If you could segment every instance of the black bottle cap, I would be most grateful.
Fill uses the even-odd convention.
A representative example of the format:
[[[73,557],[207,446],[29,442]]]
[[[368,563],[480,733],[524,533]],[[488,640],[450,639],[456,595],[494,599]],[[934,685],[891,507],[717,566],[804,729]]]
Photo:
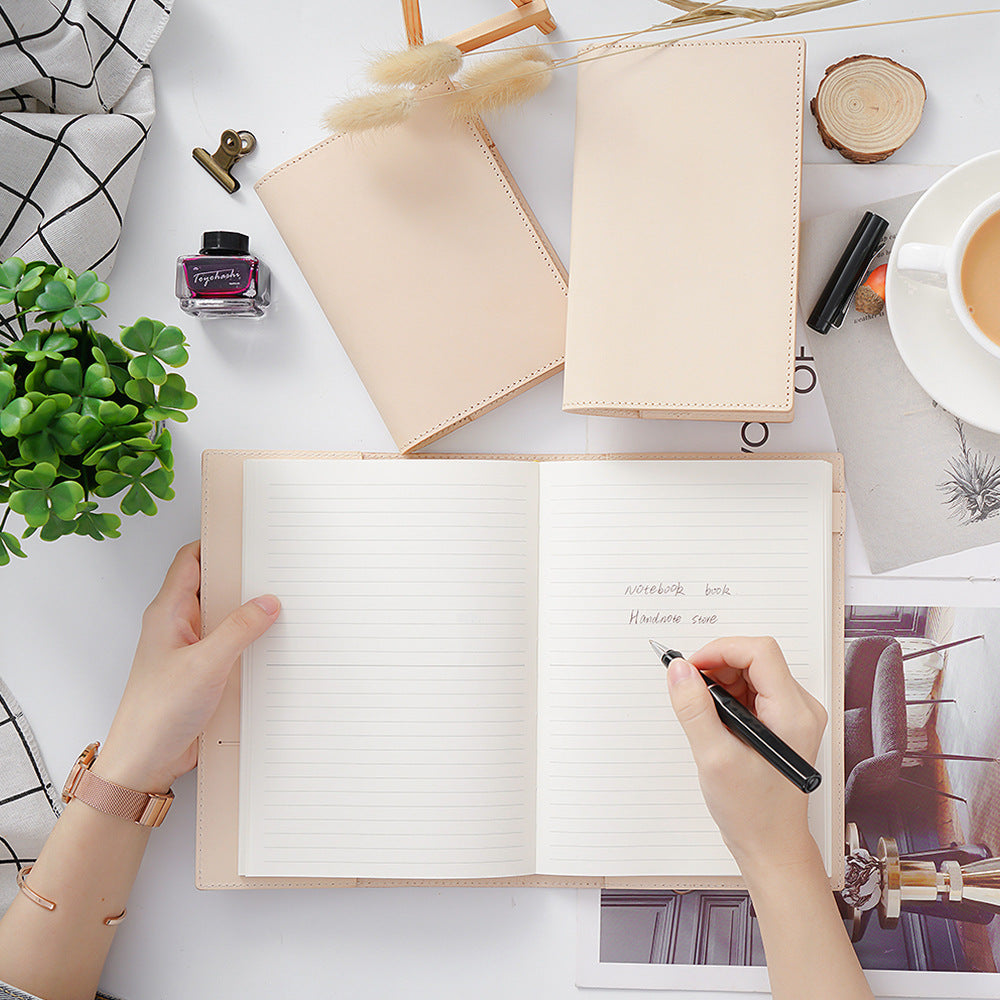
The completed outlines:
[[[240,233],[227,231],[208,231],[203,233],[201,250],[201,254],[222,255],[230,254],[235,255],[247,255],[249,251],[249,236]]]

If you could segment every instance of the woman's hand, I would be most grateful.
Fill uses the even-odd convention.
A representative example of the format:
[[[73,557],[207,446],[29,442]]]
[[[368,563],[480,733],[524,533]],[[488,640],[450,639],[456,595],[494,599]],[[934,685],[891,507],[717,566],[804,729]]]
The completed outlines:
[[[272,626],[281,607],[277,598],[269,595],[253,599],[231,613],[214,631],[199,641],[200,609],[198,596],[200,577],[199,542],[184,546],[174,558],[161,589],[144,613],[141,633],[130,676],[106,742],[94,767],[95,772],[117,783],[146,792],[165,792],[177,777],[193,768],[197,761],[197,738],[218,705],[232,666],[246,647]]]
[[[827,719],[825,708],[793,679],[778,644],[771,638],[732,637],[715,640],[694,653],[688,660],[674,659],[668,669],[668,682],[673,708],[691,743],[705,800],[728,846],[741,868],[793,863],[811,856],[817,850],[807,827],[808,797],[721,723],[701,670],[725,687],[774,732],[808,761],[814,762]]]

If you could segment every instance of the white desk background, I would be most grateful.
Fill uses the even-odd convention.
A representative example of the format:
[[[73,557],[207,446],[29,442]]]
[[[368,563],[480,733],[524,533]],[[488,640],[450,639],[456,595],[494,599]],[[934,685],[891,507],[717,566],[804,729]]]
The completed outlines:
[[[155,519],[129,518],[122,539],[101,544],[74,538],[48,544],[29,539],[30,557],[0,570],[0,672],[24,707],[55,779],[60,782],[81,747],[107,731],[129,667],[143,608],[152,597],[176,548],[199,534],[199,460],[204,448],[394,449],[373,405],[251,188],[260,174],[324,137],[319,116],[332,101],[364,86],[365,54],[400,45],[403,38],[398,0],[176,1],[176,10],[152,54],[159,110],[134,191],[111,284],[108,329],[145,314],[183,326],[192,349],[184,374],[200,402],[189,423],[174,429],[177,497]],[[576,997],[576,893],[567,889],[402,889],[200,892],[193,887],[194,776],[176,785],[177,802],[165,826],[155,832],[103,979],[103,987],[130,1000],[185,997],[528,998]],[[996,60],[1000,15],[807,35],[806,94],[812,96],[827,65],[859,52],[887,55],[921,72],[930,94],[920,129],[890,164],[950,165],[1000,146],[1000,80]],[[585,418],[560,412],[562,382],[557,376],[437,443],[437,451],[537,452],[739,450],[741,426]],[[558,72],[550,89],[527,106],[487,122],[519,183],[560,255],[568,262],[575,81],[573,70]],[[182,316],[173,294],[174,258],[197,250],[202,230],[228,228],[250,233],[252,248],[273,267],[275,305],[266,320],[201,322]],[[670,17],[672,9],[652,0],[551,0],[562,38],[633,30]],[[772,23],[775,31],[875,21],[980,6],[949,0],[862,0],[846,8]],[[230,197],[190,159],[194,145],[214,150],[223,128],[252,129],[260,145],[235,168],[244,188]],[[799,397],[796,423],[772,426],[764,449],[800,451],[834,447],[820,392]],[[505,10],[507,0],[423,0],[425,33],[431,40]],[[862,549],[852,538],[849,602],[898,604],[928,600],[918,585],[901,580],[892,591],[869,579]],[[915,171],[902,180],[878,166],[846,167],[858,204],[925,186],[935,172]],[[996,575],[996,547],[969,558],[940,560],[921,569],[935,575]],[[938,585],[938,602],[992,604],[1000,598],[996,586]],[[805,170],[805,211],[826,211],[830,171]],[[823,146],[807,113],[804,146],[805,164],[844,163]],[[637,994],[607,990],[608,1000]]]

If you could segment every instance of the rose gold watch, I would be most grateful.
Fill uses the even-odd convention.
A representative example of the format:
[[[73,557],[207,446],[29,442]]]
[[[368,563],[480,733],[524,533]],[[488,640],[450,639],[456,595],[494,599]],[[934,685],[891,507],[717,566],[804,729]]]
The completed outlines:
[[[71,770],[63,789],[62,798],[66,803],[75,798],[106,814],[127,820],[146,827],[156,827],[161,824],[172,803],[174,796],[171,790],[163,794],[142,792],[119,785],[93,773],[91,767],[97,756],[99,743],[93,742],[85,748]]]

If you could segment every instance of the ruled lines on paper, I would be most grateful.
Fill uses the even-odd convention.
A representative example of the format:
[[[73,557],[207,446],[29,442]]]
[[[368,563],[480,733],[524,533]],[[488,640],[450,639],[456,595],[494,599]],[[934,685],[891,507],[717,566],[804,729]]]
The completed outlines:
[[[540,480],[539,736],[539,871],[552,874],[663,875],[691,876],[732,875],[738,871],[704,803],[686,738],[670,707],[664,670],[648,645],[650,637],[688,653],[721,634],[773,634],[783,646],[795,677],[820,696],[826,673],[831,591],[829,568],[831,478],[827,462],[670,462],[553,463],[542,468]]]
[[[280,618],[245,661],[241,759],[241,871],[246,874],[346,877],[435,878],[499,876],[534,872],[535,662],[537,551],[537,473],[525,462],[269,461],[246,463],[244,527],[245,595],[273,590],[284,602]]]

